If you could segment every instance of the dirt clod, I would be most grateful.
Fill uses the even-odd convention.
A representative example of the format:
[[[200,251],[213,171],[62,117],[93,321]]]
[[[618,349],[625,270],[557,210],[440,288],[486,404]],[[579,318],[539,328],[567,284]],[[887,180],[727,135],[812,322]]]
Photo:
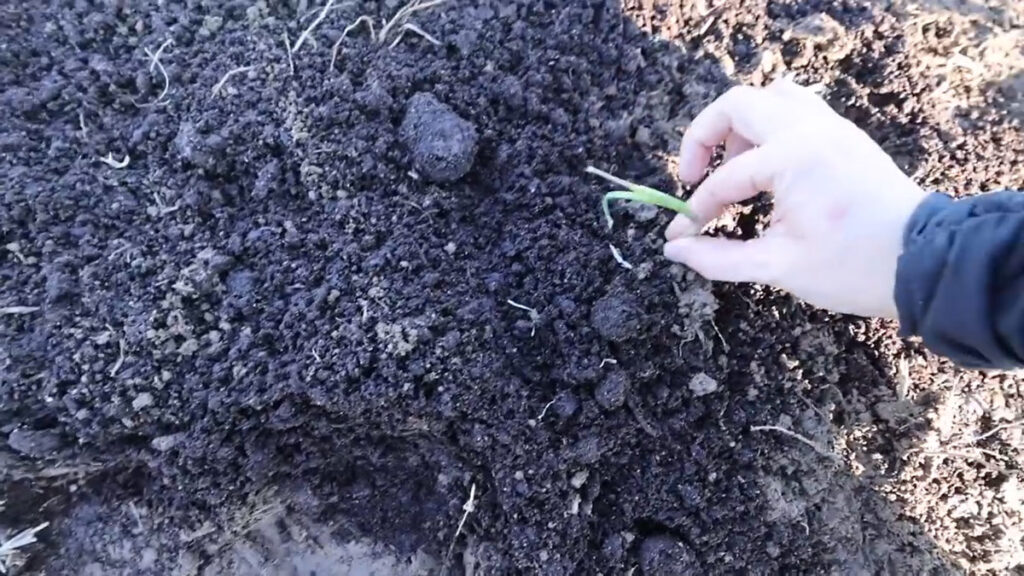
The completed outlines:
[[[683,543],[674,537],[666,535],[656,535],[645,538],[640,546],[639,557],[641,569],[644,576],[695,576],[703,573],[693,552]]]
[[[467,174],[472,166],[476,151],[477,135],[476,129],[472,123],[460,117],[447,105],[437,100],[432,94],[420,92],[414,95],[408,102],[405,116],[400,129],[401,138],[411,154],[414,166],[418,172],[428,180],[442,183],[455,181]]]
[[[614,410],[621,407],[625,403],[629,382],[627,374],[621,370],[611,370],[605,376],[595,389],[594,396],[597,403],[603,408],[607,410]]]
[[[639,303],[636,298],[623,292],[615,291],[607,295],[595,302],[591,310],[590,320],[592,325],[603,338],[615,342],[621,342],[636,336],[641,326],[642,311]]]

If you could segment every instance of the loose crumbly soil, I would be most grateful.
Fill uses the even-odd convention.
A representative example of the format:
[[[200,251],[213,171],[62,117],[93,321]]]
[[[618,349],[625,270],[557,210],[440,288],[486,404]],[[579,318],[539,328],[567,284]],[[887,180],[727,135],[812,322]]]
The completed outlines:
[[[764,83],[786,72],[820,86],[831,106],[869,131],[922,184],[960,194],[1024,185],[1024,139],[1020,130],[1021,13],[1013,4],[820,1],[685,2],[597,0],[449,2],[415,12],[409,21],[437,40],[379,25],[402,8],[397,2],[337,2],[319,19],[321,5],[307,2],[196,2],[179,3],[28,2],[0,7],[0,165],[5,176],[0,197],[0,420],[5,532],[51,522],[15,562],[21,573],[76,574],[411,574],[1002,573],[1024,569],[1021,378],[960,372],[897,337],[889,323],[830,316],[766,288],[711,285],[659,257],[666,215],[625,206],[608,231],[597,207],[604,185],[582,173],[588,163],[664,190],[676,188],[672,158],[681,133],[696,112],[735,82]],[[721,231],[751,236],[764,226],[769,204],[762,199],[724,219]],[[405,121],[408,105],[420,93],[432,94],[431,119]],[[782,427],[815,444],[802,442],[763,425]],[[621,251],[631,270],[614,260],[609,244]],[[364,14],[377,25],[349,29]],[[437,161],[429,179],[416,170]],[[462,144],[434,137],[459,133]]]

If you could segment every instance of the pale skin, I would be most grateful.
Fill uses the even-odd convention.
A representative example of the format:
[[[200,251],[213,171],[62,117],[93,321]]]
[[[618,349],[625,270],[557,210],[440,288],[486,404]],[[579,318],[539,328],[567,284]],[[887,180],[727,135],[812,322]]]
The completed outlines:
[[[716,145],[725,144],[724,163],[702,181],[689,200],[698,221],[679,215],[666,229],[665,257],[687,265],[709,280],[766,284],[785,290],[816,306],[842,313],[892,318],[897,316],[894,292],[897,260],[901,252],[904,228],[914,210],[926,195],[867,134],[837,114],[811,90],[782,79],[764,88],[742,86],[731,89],[694,118],[682,140],[679,163],[681,179],[694,184],[704,176]],[[761,237],[743,241],[701,235],[702,229],[732,205],[763,192],[771,193],[774,203],[770,225]]]

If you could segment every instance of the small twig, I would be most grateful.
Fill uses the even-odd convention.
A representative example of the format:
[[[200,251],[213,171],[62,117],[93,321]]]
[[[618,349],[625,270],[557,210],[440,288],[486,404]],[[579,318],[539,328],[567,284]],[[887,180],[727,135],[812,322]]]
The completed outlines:
[[[318,15],[310,25],[304,30],[290,50],[291,54],[297,52],[306,39],[319,24],[323,21],[334,2],[334,0],[328,0]]]
[[[117,359],[115,363],[112,367],[109,373],[110,377],[115,377],[117,373],[123,364],[125,357],[125,342],[123,338],[119,340],[119,354]]]
[[[333,70],[335,65],[339,49],[343,40],[360,24],[364,22],[369,29],[371,40],[376,42],[375,32],[373,22],[369,16],[363,15],[358,18],[351,24],[344,29],[341,36],[335,43],[332,48],[332,56],[329,69]]]
[[[292,56],[292,50],[291,46],[287,32],[283,32],[283,39],[285,46],[291,75],[294,75],[294,62]]]
[[[83,140],[87,139],[88,135],[88,130],[85,121],[84,116],[81,110],[77,111],[79,121],[80,133]]]
[[[812,448],[818,453],[823,456],[838,462],[839,458],[837,455],[825,449],[815,442],[799,434],[779,426],[769,425],[763,425],[761,426],[751,426],[750,430],[754,432],[763,431],[773,431],[778,432],[799,441]]]
[[[0,315],[23,315],[33,313],[41,309],[37,306],[9,306],[0,308]]]
[[[610,249],[614,259],[624,268],[628,270],[633,270],[634,266],[630,263],[624,259],[619,250],[613,245],[609,244]]]
[[[603,358],[599,364],[599,368],[603,368],[606,364],[610,364],[617,365],[618,363],[619,362],[615,359],[611,358]]]
[[[987,432],[980,435],[969,438],[958,440],[947,445],[950,447],[959,446],[967,444],[973,444],[990,437],[1003,430],[1024,426],[1024,419],[999,425],[993,428]]]
[[[512,306],[527,312],[533,325],[531,332],[531,337],[535,336],[536,324],[538,323],[540,316],[539,312],[535,309],[518,303],[510,299],[507,299],[507,303]]]
[[[236,74],[247,72],[254,69],[254,65],[240,67],[230,70],[224,74],[220,80],[216,83],[211,91],[211,96],[216,96],[224,86],[229,79]]]
[[[456,532],[453,536],[449,547],[445,557],[445,565],[447,566],[450,561],[457,539],[461,534],[468,517],[471,512],[475,511],[476,489],[475,482],[471,486],[469,497],[462,507],[464,512],[458,524]]]
[[[126,153],[123,159],[119,161],[114,159],[112,153],[109,153],[104,157],[99,158],[100,161],[115,169],[122,169],[128,166],[130,160],[130,156]]]
[[[397,38],[389,45],[389,49],[398,45],[403,38],[406,32],[410,31],[417,34],[435,46],[440,46],[441,42],[418,26],[412,23],[406,23],[401,26]]]

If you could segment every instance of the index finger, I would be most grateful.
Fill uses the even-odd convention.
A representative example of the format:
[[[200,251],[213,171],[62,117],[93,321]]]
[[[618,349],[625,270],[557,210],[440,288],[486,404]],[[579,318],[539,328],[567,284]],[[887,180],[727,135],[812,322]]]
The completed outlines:
[[[700,179],[710,162],[715,146],[723,142],[731,134],[735,133],[754,146],[763,144],[769,135],[775,132],[791,118],[784,100],[778,93],[749,86],[737,86],[730,89],[696,116],[684,135],[681,144],[679,164],[680,176],[686,182],[694,182]]]

